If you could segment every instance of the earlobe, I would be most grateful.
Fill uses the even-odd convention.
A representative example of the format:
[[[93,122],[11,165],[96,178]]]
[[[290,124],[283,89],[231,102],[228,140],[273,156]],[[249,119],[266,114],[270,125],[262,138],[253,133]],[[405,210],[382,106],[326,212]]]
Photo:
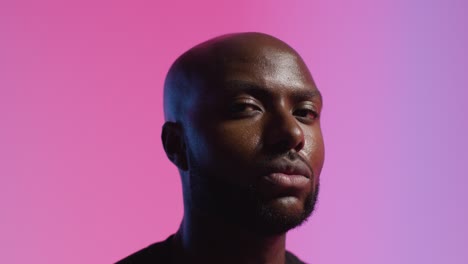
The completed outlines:
[[[188,170],[185,139],[183,135],[182,127],[177,123],[171,122],[167,122],[163,125],[161,138],[164,149],[169,160],[180,169],[185,171]]]

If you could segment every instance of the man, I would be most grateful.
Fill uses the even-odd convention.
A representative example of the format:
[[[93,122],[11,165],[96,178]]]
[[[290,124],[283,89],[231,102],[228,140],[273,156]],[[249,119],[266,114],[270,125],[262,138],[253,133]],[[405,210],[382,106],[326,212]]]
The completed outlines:
[[[240,33],[221,36],[197,45],[179,57],[172,66],[166,78],[164,90],[164,108],[166,122],[163,127],[162,138],[164,148],[170,161],[177,166],[182,180],[184,204],[184,217],[177,233],[169,237],[166,241],[154,244],[117,263],[304,263],[285,249],[286,232],[304,222],[313,211],[319,188],[319,177],[324,160],[324,147],[320,125],[322,99],[309,71],[298,53],[285,43],[269,35],[258,33]]]

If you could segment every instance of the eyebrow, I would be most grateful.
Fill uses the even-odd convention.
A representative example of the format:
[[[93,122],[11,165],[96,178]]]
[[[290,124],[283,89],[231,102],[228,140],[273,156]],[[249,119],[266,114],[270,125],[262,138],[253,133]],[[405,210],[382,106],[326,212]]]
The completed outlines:
[[[224,86],[227,91],[232,93],[245,92],[251,94],[255,96],[272,97],[270,92],[268,88],[262,86],[249,81],[235,80],[231,80],[226,82]],[[318,99],[322,104],[323,100],[322,95],[319,90],[315,89],[292,89],[290,92],[292,97],[297,100],[307,100]]]

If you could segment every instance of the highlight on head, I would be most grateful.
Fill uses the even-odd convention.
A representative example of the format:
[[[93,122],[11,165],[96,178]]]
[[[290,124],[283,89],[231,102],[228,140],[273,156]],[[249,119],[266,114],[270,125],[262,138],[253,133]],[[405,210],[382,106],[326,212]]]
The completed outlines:
[[[220,72],[224,62],[230,58],[241,56],[246,53],[256,49],[264,49],[266,48],[275,49],[282,52],[287,52],[292,54],[302,61],[297,52],[286,43],[272,36],[262,33],[250,32],[228,34],[216,37],[195,46],[187,51],[177,58],[170,68],[166,77],[164,85],[164,113],[166,122],[176,122],[183,123],[186,113],[194,99],[194,94],[205,86],[219,78]]]

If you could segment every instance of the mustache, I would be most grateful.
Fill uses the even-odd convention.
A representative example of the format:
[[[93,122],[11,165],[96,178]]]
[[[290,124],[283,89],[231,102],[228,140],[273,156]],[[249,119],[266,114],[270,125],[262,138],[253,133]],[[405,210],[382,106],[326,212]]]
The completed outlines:
[[[284,153],[266,156],[264,160],[260,160],[258,166],[262,168],[267,168],[276,167],[275,164],[279,164],[286,165],[292,167],[307,167],[311,175],[310,176],[312,179],[315,175],[311,164],[307,160],[305,157],[296,151],[291,150]]]

